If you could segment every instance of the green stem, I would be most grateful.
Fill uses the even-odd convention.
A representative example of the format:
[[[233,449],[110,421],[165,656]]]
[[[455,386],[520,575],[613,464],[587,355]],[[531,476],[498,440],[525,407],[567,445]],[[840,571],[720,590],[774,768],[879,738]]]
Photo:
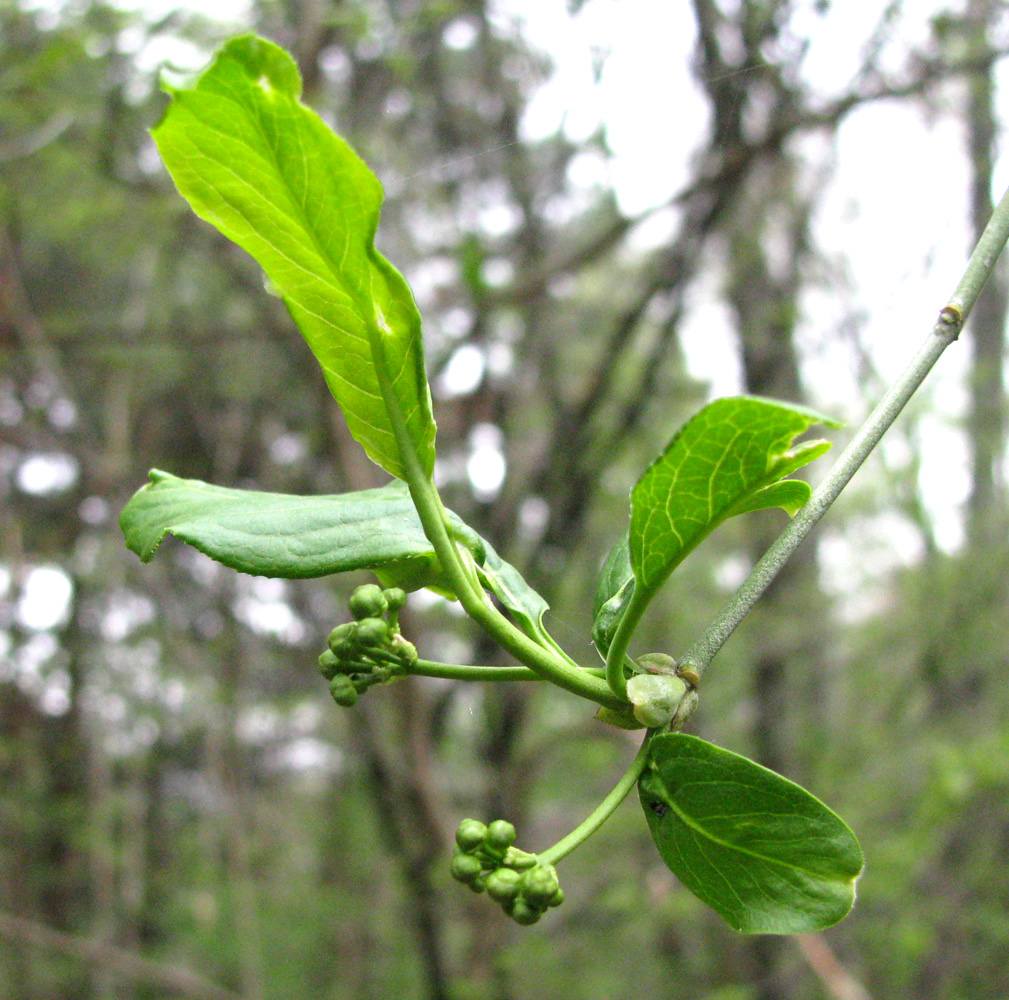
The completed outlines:
[[[629,642],[652,596],[652,592],[646,593],[637,585],[614,633],[607,653],[605,673],[607,682],[610,688],[623,702],[627,702],[627,680],[624,667]]]
[[[649,730],[630,766],[611,791],[584,821],[567,835],[547,850],[538,854],[539,861],[544,864],[555,864],[568,855],[590,836],[603,824],[622,802],[637,782],[647,762],[649,754],[649,745],[654,732]]]
[[[409,673],[423,676],[479,682],[488,681],[539,681],[543,679],[538,673],[526,667],[510,666],[497,667],[491,666],[459,665],[419,659],[409,667]]]
[[[813,492],[809,500],[753,568],[747,578],[698,640],[680,659],[680,667],[690,667],[700,675],[776,576],[787,560],[841,492],[897,417],[947,347],[957,339],[965,321],[1009,236],[1009,195],[1008,191],[997,207],[971,255],[963,276],[916,356],[886,394],[843,451],[826,477]]]
[[[409,667],[409,673],[423,676],[479,682],[496,681],[522,682],[543,680],[541,675],[526,667],[516,666],[466,665],[452,664],[422,659],[418,659]],[[598,668],[587,668],[586,673],[598,677],[602,677],[602,671]]]
[[[610,707],[618,707],[621,703],[603,679],[571,665],[552,651],[531,640],[490,603],[476,579],[471,563],[465,562],[446,529],[447,516],[435,486],[420,466],[400,404],[389,381],[380,330],[375,328],[369,338],[379,383],[396,440],[408,487],[422,525],[463,608],[500,646],[543,678],[566,690]]]

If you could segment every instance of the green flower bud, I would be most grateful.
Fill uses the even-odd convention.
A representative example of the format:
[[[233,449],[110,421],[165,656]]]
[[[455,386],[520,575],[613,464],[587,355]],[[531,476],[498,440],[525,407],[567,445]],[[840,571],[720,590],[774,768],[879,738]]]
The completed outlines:
[[[553,866],[539,865],[522,874],[521,894],[523,899],[530,905],[542,910],[548,907],[559,887],[559,882]]]
[[[558,887],[548,904],[549,907],[558,907],[565,901],[565,894],[562,888],[559,885]]]
[[[397,587],[393,587],[382,591],[387,603],[387,608],[390,613],[394,613],[400,610],[407,603],[407,593],[401,588]]]
[[[318,658],[318,664],[320,672],[326,680],[330,680],[339,672],[340,660],[331,650],[327,649]]]
[[[338,647],[349,642],[356,649],[355,635],[356,631],[356,627],[355,623],[345,623],[333,629],[329,635],[327,642],[330,649],[339,655]]]
[[[381,647],[388,641],[390,634],[389,626],[382,618],[374,617],[366,617],[357,622],[355,635],[361,647]]]
[[[516,838],[516,830],[512,824],[504,820],[496,820],[487,827],[486,845],[492,852],[503,854],[514,842]]]
[[[460,852],[454,855],[451,864],[451,871],[452,877],[461,882],[470,883],[480,875],[483,867],[480,859],[470,854]]]
[[[489,896],[499,903],[504,903],[515,899],[518,895],[522,876],[511,868],[499,868],[489,874],[486,880],[486,890]]]
[[[457,827],[455,838],[460,849],[467,854],[471,854],[483,846],[487,835],[487,828],[480,820],[466,818],[462,820]]]
[[[530,905],[521,898],[518,898],[515,902],[509,915],[519,924],[527,926],[536,923],[542,915],[542,911]]]
[[[352,680],[345,674],[338,674],[330,681],[330,692],[336,703],[344,707],[352,707],[358,700],[358,692]]]
[[[366,584],[355,589],[349,600],[349,608],[355,619],[380,618],[388,608],[388,600],[381,588],[375,584]]]

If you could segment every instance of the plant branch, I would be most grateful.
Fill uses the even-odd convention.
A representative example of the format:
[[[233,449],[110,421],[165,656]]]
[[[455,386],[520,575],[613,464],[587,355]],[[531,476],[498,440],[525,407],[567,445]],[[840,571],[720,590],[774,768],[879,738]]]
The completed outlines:
[[[941,311],[933,329],[915,357],[879,403],[843,451],[826,477],[813,492],[809,500],[752,569],[747,578],[698,640],[681,658],[681,667],[689,667],[700,675],[779,572],[788,559],[841,492],[897,417],[947,347],[957,339],[965,321],[1009,236],[1009,195],[1008,191],[993,213],[972,254],[958,286]]]
[[[654,732],[649,730],[630,766],[614,787],[586,819],[567,835],[547,850],[538,854],[539,861],[544,864],[556,864],[569,854],[594,833],[609,817],[623,801],[637,782],[648,760],[650,741]]]
[[[545,679],[566,690],[610,707],[618,707],[621,703],[602,678],[570,664],[555,653],[529,638],[492,605],[478,582],[473,564],[465,560],[448,534],[446,513],[434,484],[420,466],[399,401],[392,390],[382,343],[382,332],[376,328],[370,336],[374,362],[385,405],[394,431],[408,487],[423,528],[465,611],[505,650]]]
[[[793,938],[804,959],[820,981],[831,1000],[872,1000],[870,995],[863,986],[839,961],[822,934],[797,934]]]

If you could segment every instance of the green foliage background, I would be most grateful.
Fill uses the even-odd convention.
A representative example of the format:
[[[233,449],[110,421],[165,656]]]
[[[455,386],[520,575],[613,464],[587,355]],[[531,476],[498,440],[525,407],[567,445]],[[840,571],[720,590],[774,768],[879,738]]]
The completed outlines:
[[[643,250],[606,186],[574,189],[569,170],[576,155],[604,155],[607,138],[523,140],[518,121],[549,65],[480,0],[261,4],[241,26],[175,11],[158,24],[97,2],[45,9],[0,2],[0,923],[0,995],[35,1000],[179,996],[496,998],[689,996],[715,999],[837,996],[816,942],[736,937],[675,882],[657,855],[633,803],[560,868],[569,901],[540,925],[523,931],[447,878],[450,833],[461,815],[508,816],[533,850],[567,832],[610,787],[635,750],[623,734],[595,723],[577,700],[522,684],[485,691],[417,679],[369,696],[352,714],[335,710],[313,663],[357,578],[267,586],[216,569],[174,542],[147,568],[124,550],[114,516],[153,466],[224,485],[324,495],[383,483],[352,442],[314,360],[252,262],[192,217],[156,160],[148,133],[165,101],[137,54],[150,41],[185,39],[205,54],[234,32],[256,28],[298,53],[310,100],[379,172],[388,194],[378,246],[415,283],[424,316],[446,500],[551,599],[550,626],[579,660],[591,662],[592,599],[600,562],[627,522],[627,491],[676,426],[708,396],[686,372],[679,338],[698,288],[714,288],[735,329],[745,390],[830,409],[803,389],[802,294],[825,289],[844,300],[843,267],[816,244],[813,129],[830,143],[845,115],[885,89],[869,55],[850,92],[812,97],[804,87],[790,4],[743,3],[736,14],[698,0],[697,81],[710,121],[673,235]],[[928,397],[898,427],[912,461],[878,460],[844,499],[829,530],[858,540],[886,513],[920,542],[915,564],[868,579],[874,606],[855,618],[853,596],[823,591],[814,543],[739,631],[707,674],[694,732],[782,771],[830,803],[857,830],[869,862],[852,916],[818,940],[869,996],[1002,997],[1009,967],[1007,606],[1003,290],[998,282],[975,314],[963,439],[970,459],[965,544],[951,555],[937,546],[916,477]],[[975,0],[966,15],[936,17],[913,50],[897,3],[878,33],[903,60],[891,90],[964,120],[975,218],[990,195],[992,84],[1001,28],[994,6]],[[732,521],[686,560],[645,620],[647,650],[682,651],[725,597],[726,580],[770,539],[784,516],[770,510]],[[403,623],[423,655],[488,663],[495,654],[443,603],[414,602]],[[67,621],[33,630],[22,612],[32,569],[56,566],[74,583]],[[477,427],[502,429],[508,475],[493,505],[475,494],[465,474]],[[438,377],[463,346],[480,351],[486,373],[470,393],[447,393]],[[25,462],[59,455],[77,471],[66,488],[26,490]],[[732,73],[717,40],[731,38],[762,73]],[[481,222],[481,212],[504,205],[513,221],[504,231]],[[447,44],[449,25],[472,28],[467,45]]]

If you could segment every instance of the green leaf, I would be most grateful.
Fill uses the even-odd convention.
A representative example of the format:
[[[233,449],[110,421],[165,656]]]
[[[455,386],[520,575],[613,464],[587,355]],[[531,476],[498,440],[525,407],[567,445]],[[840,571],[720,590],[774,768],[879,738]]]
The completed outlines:
[[[423,358],[420,316],[405,280],[373,247],[382,198],[381,184],[350,146],[300,101],[301,81],[295,62],[280,47],[249,34],[228,42],[192,86],[168,90],[174,100],[152,134],[172,178],[195,212],[255,257],[284,301],[321,366],[330,389],[344,411],[351,432],[372,459],[394,477],[406,477],[383,392],[385,388],[403,414],[409,438],[426,476],[433,470],[435,429]]]
[[[763,509],[780,508],[792,517],[807,502],[811,494],[811,487],[803,480],[783,480],[750,494],[732,509],[730,516]]]
[[[780,480],[831,447],[827,441],[809,441],[792,448],[793,439],[816,423],[836,428],[837,422],[803,407],[752,397],[731,397],[713,401],[687,422],[643,475],[632,491],[629,537],[630,560],[642,599],[656,590],[679,563],[722,521],[741,512],[780,505],[793,514],[800,499],[808,496],[808,487],[777,485]]]
[[[483,584],[513,616],[526,635],[540,639],[547,634],[541,620],[549,607],[546,600],[528,584],[516,568],[501,558],[487,540],[481,539],[485,554],[483,562],[477,569]]]
[[[128,547],[145,562],[151,559],[168,532],[228,567],[249,574],[287,578],[307,578],[360,569],[373,569],[385,583],[411,589],[428,586],[444,590],[449,589],[429,540],[425,536],[405,483],[395,481],[381,488],[340,495],[305,497],[225,488],[152,470],[149,482],[129,500],[119,519]],[[470,548],[478,562],[483,559],[482,540],[457,517],[449,513],[451,533]]]
[[[593,640],[605,658],[621,620],[639,585],[642,608],[677,564],[724,519],[751,511],[779,507],[792,517],[809,498],[811,490],[805,481],[781,479],[830,449],[829,441],[813,440],[788,448],[795,436],[817,422],[833,427],[838,423],[804,408],[751,397],[721,399],[708,405],[678,431],[660,457],[651,465],[633,491],[631,529],[614,545],[599,576],[595,598]],[[632,531],[636,556],[643,566],[640,575],[632,563]]]
[[[633,595],[635,583],[630,561],[629,538],[626,532],[611,549],[598,579],[594,607],[593,640],[604,659],[626,606]]]
[[[722,916],[734,929],[746,933],[792,934],[819,930],[837,923],[851,910],[855,896],[855,885],[864,863],[855,835],[837,815],[803,788],[754,762],[692,736],[677,733],[657,736],[651,741],[650,760],[639,782],[639,794],[651,833],[663,860],[689,890]]]

